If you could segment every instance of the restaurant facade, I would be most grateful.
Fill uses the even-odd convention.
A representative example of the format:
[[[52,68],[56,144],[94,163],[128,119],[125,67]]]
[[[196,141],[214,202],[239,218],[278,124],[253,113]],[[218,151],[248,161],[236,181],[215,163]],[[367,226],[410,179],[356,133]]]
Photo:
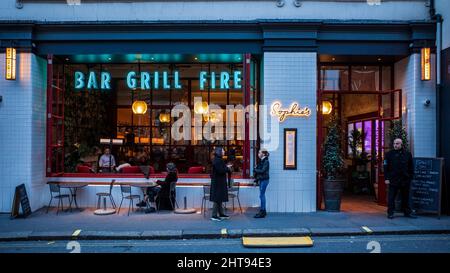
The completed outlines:
[[[15,186],[25,183],[33,211],[46,206],[50,198],[48,182],[91,183],[78,192],[78,204],[83,207],[96,207],[96,193],[106,191],[111,181],[139,183],[163,177],[167,162],[174,162],[178,168],[177,201],[182,207],[185,199],[187,207],[200,208],[204,194],[202,186],[210,182],[211,154],[215,146],[225,147],[225,159],[233,165],[232,181],[239,184],[240,204],[245,208],[259,206],[259,189],[252,178],[259,148],[268,148],[270,155],[270,182],[267,192],[267,208],[269,212],[313,212],[323,208],[322,147],[331,117],[339,117],[343,131],[343,152],[348,170],[354,169],[353,154],[363,152],[369,157],[364,168],[370,188],[363,194],[383,205],[387,201],[382,169],[383,153],[390,148],[390,129],[398,121],[406,128],[411,152],[417,157],[435,157],[440,154],[437,70],[437,23],[428,1],[254,1],[197,1],[182,4],[178,1],[138,1],[132,4],[121,1],[10,1],[0,3],[0,65],[2,74],[0,81],[0,212],[10,212]],[[139,167],[137,171],[102,172],[97,162],[104,148],[110,148],[117,165],[125,163]],[[354,150],[346,144],[354,131],[362,132],[364,137]],[[350,183],[347,187],[350,196],[359,194]],[[174,127],[183,123],[182,138]],[[118,188],[113,195],[120,199]]]

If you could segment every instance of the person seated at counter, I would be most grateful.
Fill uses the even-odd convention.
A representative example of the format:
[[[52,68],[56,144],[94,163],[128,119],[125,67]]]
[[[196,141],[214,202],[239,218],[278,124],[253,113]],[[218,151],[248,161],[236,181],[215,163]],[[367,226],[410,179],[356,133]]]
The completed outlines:
[[[84,163],[89,164],[91,169],[93,173],[97,173],[98,166],[97,164],[102,153],[100,148],[96,146],[92,147],[91,151],[88,155],[81,158],[80,160]]]
[[[119,166],[118,166],[114,169],[118,172],[122,172],[121,171],[124,167],[137,166],[136,161],[134,158],[130,158],[129,157],[128,162],[123,161],[121,162],[120,162]]]
[[[105,148],[104,150],[104,154],[100,157],[99,162],[99,167],[101,172],[104,173],[109,173],[113,171],[116,166],[114,155],[112,155],[110,150],[109,148]]]
[[[167,174],[164,180],[157,180],[156,182],[159,186],[148,188],[144,197],[144,200],[137,204],[138,207],[145,207],[147,202],[160,203],[160,207],[157,209],[170,210],[174,209],[172,206],[169,198],[174,198],[176,196],[170,197],[170,187],[172,183],[176,183],[178,178],[177,173],[176,165],[173,163],[168,163],[166,166]],[[153,208],[145,212],[148,213],[156,210]],[[161,202],[158,200],[161,199]]]

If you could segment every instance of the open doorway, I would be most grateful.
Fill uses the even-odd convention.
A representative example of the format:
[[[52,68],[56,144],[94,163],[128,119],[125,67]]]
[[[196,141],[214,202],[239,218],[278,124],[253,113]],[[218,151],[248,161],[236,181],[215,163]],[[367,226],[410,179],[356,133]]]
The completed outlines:
[[[345,178],[341,210],[346,211],[376,212],[384,209],[386,202],[386,187],[384,183],[383,164],[384,153],[390,148],[389,131],[394,120],[401,120],[401,90],[393,90],[394,73],[392,64],[362,64],[352,65],[321,63],[319,71],[319,102],[322,107],[322,113],[318,118],[318,143],[321,147],[327,133],[327,127],[333,115],[339,119],[342,132],[342,152],[345,163]],[[320,164],[322,154],[320,151],[318,162]],[[323,178],[319,176],[319,185]]]

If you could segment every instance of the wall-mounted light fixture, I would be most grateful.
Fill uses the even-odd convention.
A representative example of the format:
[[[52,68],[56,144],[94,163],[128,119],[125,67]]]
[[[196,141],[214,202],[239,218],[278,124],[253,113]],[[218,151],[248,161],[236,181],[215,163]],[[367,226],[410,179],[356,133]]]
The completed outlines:
[[[332,111],[333,108],[331,102],[329,101],[323,101],[322,104],[322,114],[327,115],[329,115]]]
[[[16,49],[11,47],[10,48],[6,48],[6,72],[5,76],[6,80],[16,80]]]
[[[430,48],[422,48],[421,51],[421,80],[426,81],[431,80],[431,52]]]

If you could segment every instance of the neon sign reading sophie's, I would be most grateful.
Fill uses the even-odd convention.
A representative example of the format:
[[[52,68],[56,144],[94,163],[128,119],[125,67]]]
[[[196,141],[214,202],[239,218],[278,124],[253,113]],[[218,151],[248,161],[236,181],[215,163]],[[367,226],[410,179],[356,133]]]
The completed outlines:
[[[173,71],[171,75],[166,71],[158,71],[148,72],[146,71],[138,73],[134,71],[129,71],[126,76],[126,84],[129,89],[134,89],[139,88],[143,90],[158,89],[182,89],[179,71]],[[231,73],[226,71],[216,72],[199,71],[199,89],[204,91],[206,83],[212,89],[228,89],[232,88],[237,89],[242,89],[242,75],[241,71],[237,70]],[[75,85],[75,89],[96,89],[111,90],[111,75],[109,72],[105,71],[100,72],[98,76],[96,71],[91,71],[86,74],[80,71],[76,71],[74,75]]]
[[[309,117],[311,114],[311,110],[309,107],[305,107],[301,108],[297,102],[293,102],[290,106],[289,108],[283,109],[282,106],[281,102],[277,101],[275,101],[271,106],[271,115],[276,116],[277,116],[280,122],[282,122],[286,120],[286,118],[290,116],[295,117]]]

